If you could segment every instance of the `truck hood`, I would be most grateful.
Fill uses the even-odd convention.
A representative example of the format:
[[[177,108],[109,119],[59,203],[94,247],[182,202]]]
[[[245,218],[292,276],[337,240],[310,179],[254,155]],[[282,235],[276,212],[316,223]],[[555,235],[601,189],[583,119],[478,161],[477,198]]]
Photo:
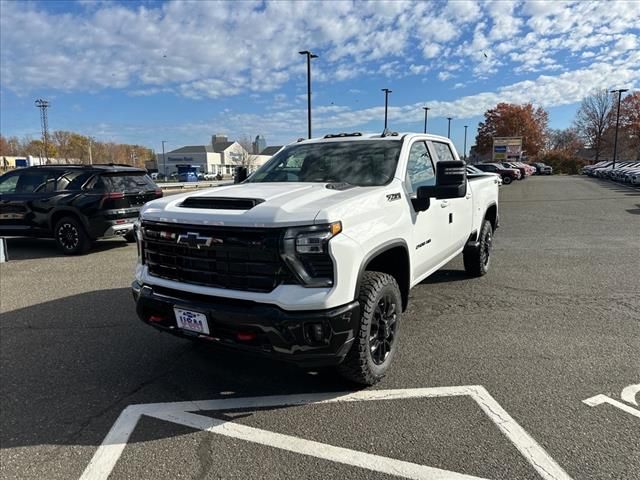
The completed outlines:
[[[340,220],[340,218],[332,218],[344,212],[343,206],[348,203],[362,206],[366,204],[366,196],[385,187],[349,187],[343,188],[325,183],[287,183],[248,183],[219,187],[170,196],[147,203],[142,209],[141,218],[145,220],[183,224],[256,227],[294,226]],[[183,205],[197,200],[198,207]],[[363,197],[360,202],[357,197]]]

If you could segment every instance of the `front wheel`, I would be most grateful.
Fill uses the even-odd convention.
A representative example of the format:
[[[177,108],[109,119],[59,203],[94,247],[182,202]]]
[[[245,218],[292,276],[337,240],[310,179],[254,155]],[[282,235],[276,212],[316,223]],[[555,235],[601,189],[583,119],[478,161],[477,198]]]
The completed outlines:
[[[88,249],[90,242],[89,238],[80,222],[76,218],[70,217],[64,217],[56,223],[54,230],[55,240],[59,249],[66,255],[75,255],[83,253]]]
[[[391,364],[397,350],[398,330],[402,308],[402,300],[400,290],[394,277],[386,273],[367,271],[364,275],[358,298],[360,305],[360,323],[352,346],[344,361],[338,368],[339,373],[344,377],[356,383],[364,385],[372,385],[380,381],[385,375]]]
[[[512,178],[510,176],[506,175],[502,177],[503,181],[503,184],[508,185],[511,183],[512,183]]]
[[[463,261],[466,272],[471,276],[477,277],[485,275],[489,270],[491,255],[493,235],[493,229],[491,224],[488,220],[484,220],[480,233],[477,247],[466,247],[463,252]]]

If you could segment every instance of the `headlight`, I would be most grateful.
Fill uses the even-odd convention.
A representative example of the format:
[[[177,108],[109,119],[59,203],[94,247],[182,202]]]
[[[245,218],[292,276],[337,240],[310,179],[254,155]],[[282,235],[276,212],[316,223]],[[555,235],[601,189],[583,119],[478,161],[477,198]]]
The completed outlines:
[[[329,255],[328,244],[331,239],[340,233],[342,229],[341,222],[335,222],[330,224],[316,225],[300,227],[293,227],[286,230],[283,240],[282,257],[303,285],[307,287],[327,287],[333,285],[333,263]]]

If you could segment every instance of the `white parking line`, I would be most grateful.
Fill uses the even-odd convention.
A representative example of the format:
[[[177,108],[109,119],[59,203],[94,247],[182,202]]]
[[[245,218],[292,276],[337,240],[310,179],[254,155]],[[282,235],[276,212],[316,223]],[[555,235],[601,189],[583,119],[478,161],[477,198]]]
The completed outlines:
[[[346,392],[220,399],[214,400],[133,405],[124,410],[104,440],[80,478],[84,480],[106,480],[119,458],[140,417],[144,415],[202,430],[290,451],[406,478],[448,480],[479,479],[472,476],[348,449],[254,428],[190,413],[196,411],[230,410],[346,402],[468,396],[472,398],[515,446],[541,477],[547,480],[570,480],[569,476],[549,455],[496,401],[483,386],[458,386],[391,390],[373,390],[350,393]]]

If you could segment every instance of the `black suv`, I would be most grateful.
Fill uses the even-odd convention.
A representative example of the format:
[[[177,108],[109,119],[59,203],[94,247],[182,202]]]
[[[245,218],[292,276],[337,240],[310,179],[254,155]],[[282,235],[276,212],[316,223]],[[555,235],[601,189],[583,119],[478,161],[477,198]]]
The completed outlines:
[[[64,254],[84,253],[95,239],[122,235],[129,242],[135,241],[133,227],[141,206],[148,201],[162,197],[162,193],[143,169],[110,164],[106,165],[57,165],[37,166],[11,171],[0,177],[0,236],[20,236],[53,237]]]

